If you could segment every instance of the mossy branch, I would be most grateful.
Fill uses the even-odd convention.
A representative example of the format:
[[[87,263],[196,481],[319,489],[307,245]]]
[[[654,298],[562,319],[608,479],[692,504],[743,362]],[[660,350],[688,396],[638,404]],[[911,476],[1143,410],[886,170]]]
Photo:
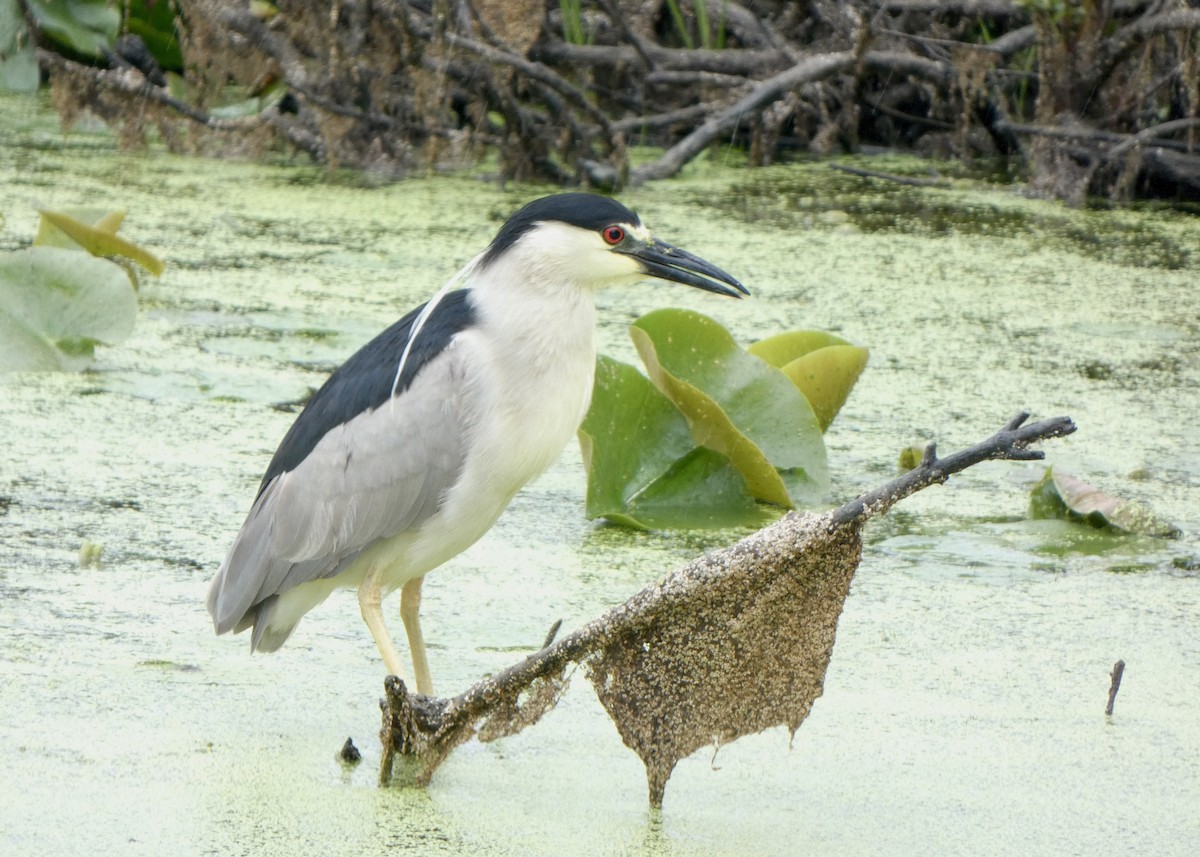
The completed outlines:
[[[796,730],[821,692],[842,606],[861,555],[862,524],[912,494],[985,460],[1029,460],[1044,457],[1032,444],[1074,432],[1074,423],[1066,417],[1028,424],[1023,412],[986,440],[940,459],[931,444],[917,468],[822,515],[791,513],[728,548],[702,556],[584,626],[450,699],[410,695],[402,681],[392,675],[384,683],[381,783],[393,782],[403,759],[420,768],[414,779],[423,784],[454,748],[476,734],[484,741],[512,734],[537,721],[560,698],[570,667],[580,663],[625,741],[646,763],[651,805],[661,805],[667,779],[677,761],[702,746],[726,742],[780,724]]]

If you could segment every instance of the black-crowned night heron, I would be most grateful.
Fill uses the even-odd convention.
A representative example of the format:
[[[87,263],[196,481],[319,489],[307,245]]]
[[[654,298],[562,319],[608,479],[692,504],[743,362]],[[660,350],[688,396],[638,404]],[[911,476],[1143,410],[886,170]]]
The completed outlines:
[[[576,432],[588,408],[593,385],[595,353],[595,293],[599,288],[655,277],[734,297],[749,293],[736,279],[704,260],[652,237],[635,213],[610,198],[572,192],[544,198],[525,205],[505,223],[489,246],[429,301],[374,338],[331,375],[288,431],[269,465],[248,516],[209,589],[207,604],[218,634],[252,628],[251,650],[274,651],[281,647],[303,616],[340,586],[357,588],[362,615],[391,674],[402,675],[402,664],[382,617],[381,598],[398,588],[418,693],[433,693],[418,616],[422,577],[474,543],[490,528],[518,490],[549,467]]]

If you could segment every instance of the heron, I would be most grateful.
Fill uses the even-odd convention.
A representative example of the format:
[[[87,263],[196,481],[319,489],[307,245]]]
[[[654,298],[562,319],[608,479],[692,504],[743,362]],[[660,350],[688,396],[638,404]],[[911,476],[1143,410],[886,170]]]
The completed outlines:
[[[423,577],[472,545],[488,531],[521,487],[546,470],[576,433],[589,407],[594,380],[596,291],[656,278],[735,298],[750,294],[737,279],[701,258],[653,236],[633,211],[607,196],[567,192],[532,201],[511,215],[488,245],[429,300],[372,339],[329,376],[295,420],[270,461],[249,512],[209,588],[206,601],[217,634],[251,629],[251,651],[278,651],[304,615],[340,588],[356,588],[361,614],[390,674],[404,676],[403,664],[383,619],[382,598],[398,590],[417,694],[434,694],[419,616]]]

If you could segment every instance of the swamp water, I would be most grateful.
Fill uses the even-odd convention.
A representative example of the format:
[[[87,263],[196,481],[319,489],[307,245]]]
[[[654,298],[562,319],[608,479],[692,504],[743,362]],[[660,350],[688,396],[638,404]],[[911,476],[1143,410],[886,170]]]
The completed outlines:
[[[736,273],[756,295],[740,304],[655,282],[601,296],[601,351],[637,363],[624,326],[656,306],[681,305],[718,317],[743,343],[789,328],[824,328],[871,349],[871,362],[827,438],[837,503],[892,477],[900,448],[935,440],[945,453],[987,437],[1018,410],[1074,417],[1080,431],[1043,446],[1054,466],[1146,504],[1184,530],[1183,539],[1118,538],[1060,523],[1026,521],[1027,491],[1045,470],[1041,463],[987,463],[912,498],[867,527],[864,558],[845,608],[823,695],[791,744],[782,728],[683,761],[670,781],[661,818],[648,813],[642,764],[622,743],[581,675],[545,720],[516,737],[457,750],[426,790],[376,788],[381,664],[351,594],[337,594],[306,618],[280,654],[250,657],[246,637],[214,637],[202,603],[206,585],[243,518],[268,458],[294,416],[275,406],[300,399],[357,346],[428,295],[488,241],[505,215],[543,190],[446,176],[370,188],[330,180],[318,169],[117,153],[107,133],[62,135],[44,104],[0,99],[0,251],[27,244],[37,227],[34,207],[107,206],[129,211],[122,233],[168,261],[164,277],[143,280],[136,332],[80,374],[0,375],[0,854],[44,854],[918,854],[1194,854],[1200,830],[1200,220],[1145,212],[1079,212],[964,179],[921,190],[852,178],[816,164],[748,171],[710,166],[622,196],[656,232]],[[428,578],[423,610],[437,688],[447,694],[535,649],[555,618],[574,628],[701,551],[732,542],[736,532],[633,534],[583,520],[583,467],[573,446],[477,546]],[[1103,716],[1113,662],[1128,663],[1113,718]],[[347,735],[364,751],[359,767],[345,768],[334,757]],[[79,565],[85,539],[103,548],[98,566]]]

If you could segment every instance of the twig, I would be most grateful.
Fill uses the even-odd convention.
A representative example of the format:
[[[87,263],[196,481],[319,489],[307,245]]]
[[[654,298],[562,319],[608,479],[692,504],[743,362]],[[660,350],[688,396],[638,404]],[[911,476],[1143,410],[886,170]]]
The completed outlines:
[[[835,522],[841,523],[881,513],[899,501],[933,484],[945,482],[950,475],[986,460],[998,459],[1015,460],[1040,460],[1045,457],[1042,451],[1029,448],[1030,444],[1046,439],[1067,436],[1077,429],[1071,418],[1061,417],[1025,425],[1029,413],[1021,412],[989,439],[942,459],[937,459],[935,443],[927,445],[921,465],[880,487],[865,493],[835,510],[833,514]]]
[[[740,123],[746,120],[790,89],[852,67],[857,59],[853,51],[842,51],[808,58],[758,85],[753,90],[720,113],[709,117],[704,123],[657,159],[632,171],[632,179],[635,183],[664,178],[675,174],[718,138],[730,132]]]
[[[1133,135],[1129,135],[1101,155],[1101,160],[1109,161],[1114,160],[1137,146],[1148,145],[1159,145],[1158,135],[1173,133],[1180,130],[1200,129],[1200,118],[1185,118],[1166,122],[1149,127]],[[1193,146],[1184,150],[1194,150]]]
[[[1005,130],[1017,134],[1040,136],[1087,143],[1109,143],[1152,146],[1182,152],[1193,152],[1196,147],[1189,146],[1184,142],[1156,137],[1142,137],[1142,132],[1133,135],[1123,134],[1085,127],[1062,127],[1033,125],[1003,121],[996,124]],[[1200,119],[1181,119],[1170,121],[1146,130],[1164,133],[1200,126]]]
[[[42,48],[36,48],[36,55],[39,62],[70,75],[82,77],[104,88],[126,96],[144,99],[165,106],[198,123],[217,130],[243,129],[252,124],[261,124],[259,117],[220,120],[171,96],[166,89],[151,84],[141,72],[125,69],[102,69],[84,65]]]
[[[613,125],[614,129],[624,132],[636,132],[645,129],[667,126],[677,123],[696,121],[716,109],[714,104],[707,102],[661,113],[644,116],[637,116],[615,121]]]
[[[1102,45],[1102,49],[1098,62],[1098,79],[1102,80],[1107,78],[1119,61],[1139,44],[1150,37],[1173,30],[1194,31],[1200,28],[1200,9],[1177,9],[1166,13],[1145,15],[1129,25],[1121,28]]]
[[[1108,697],[1107,705],[1105,711],[1106,716],[1110,716],[1113,714],[1115,699],[1119,690],[1125,667],[1125,662],[1119,659],[1115,664],[1111,673],[1111,682]]]
[[[640,49],[625,45],[577,45],[555,40],[533,46],[529,56],[536,61],[572,66],[603,67],[618,67],[632,65],[649,60],[653,69],[685,71],[705,71],[749,77],[780,68],[787,59],[776,49],[747,49],[729,50],[664,48],[654,44],[643,44]]]

